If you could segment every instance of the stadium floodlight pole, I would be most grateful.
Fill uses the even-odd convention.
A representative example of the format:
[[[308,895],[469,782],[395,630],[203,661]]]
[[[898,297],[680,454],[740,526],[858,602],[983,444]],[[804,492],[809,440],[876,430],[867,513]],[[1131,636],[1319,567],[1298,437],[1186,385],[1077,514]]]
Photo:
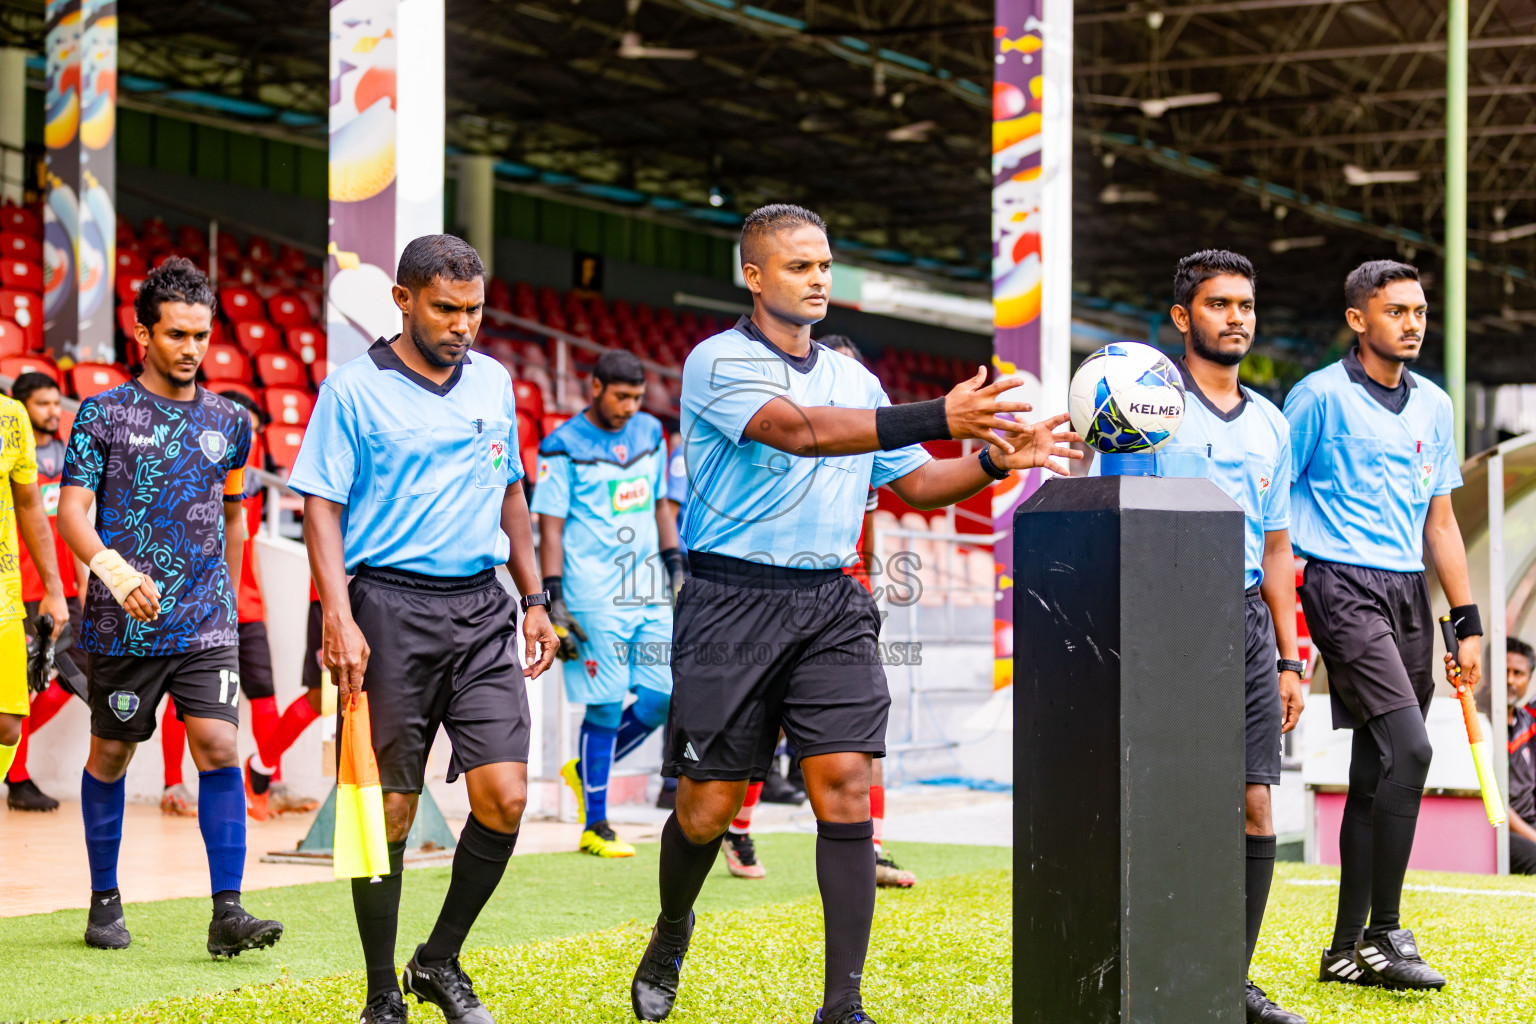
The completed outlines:
[[[1465,346],[1466,336],[1466,268],[1468,9],[1467,0],[1449,0],[1447,35],[1446,117],[1445,294],[1445,352],[1444,361],[1447,390],[1452,400],[1454,413],[1453,435],[1459,460],[1466,456]]]

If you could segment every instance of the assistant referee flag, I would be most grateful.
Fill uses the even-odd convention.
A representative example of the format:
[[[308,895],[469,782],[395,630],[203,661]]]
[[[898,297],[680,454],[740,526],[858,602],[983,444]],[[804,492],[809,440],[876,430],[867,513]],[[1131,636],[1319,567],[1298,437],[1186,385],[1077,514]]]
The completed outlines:
[[[336,788],[335,831],[333,846],[334,873],[337,878],[355,878],[388,875],[390,871],[379,770],[372,743],[367,693],[359,693],[352,696],[343,718],[340,763]]]

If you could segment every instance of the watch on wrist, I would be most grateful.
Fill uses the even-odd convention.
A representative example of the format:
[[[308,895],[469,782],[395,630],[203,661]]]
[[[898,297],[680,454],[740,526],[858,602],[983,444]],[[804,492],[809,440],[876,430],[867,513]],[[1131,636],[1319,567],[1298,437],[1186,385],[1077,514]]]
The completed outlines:
[[[1306,663],[1300,660],[1286,659],[1278,659],[1278,672],[1294,672],[1300,676],[1305,676]]]
[[[1008,478],[1012,470],[996,465],[990,455],[990,446],[982,448],[979,454],[978,461],[984,473],[993,479],[1000,481]]]
[[[548,590],[535,593],[529,594],[521,598],[520,604],[525,615],[532,606],[547,606],[550,601],[550,596]]]

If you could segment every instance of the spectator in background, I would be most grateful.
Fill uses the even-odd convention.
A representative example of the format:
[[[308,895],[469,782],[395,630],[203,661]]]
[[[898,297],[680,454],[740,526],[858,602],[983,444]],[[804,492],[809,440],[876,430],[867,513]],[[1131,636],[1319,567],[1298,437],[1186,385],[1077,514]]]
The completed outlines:
[[[1506,697],[1508,708],[1508,815],[1510,873],[1536,875],[1536,714],[1524,703],[1536,658],[1536,651],[1527,643],[1511,635],[1506,641]],[[1479,708],[1486,713],[1490,711],[1492,683],[1490,679],[1478,694]]]
[[[78,622],[80,611],[78,580],[84,576],[84,569],[58,535],[56,516],[66,445],[58,435],[61,419],[61,394],[58,384],[47,374],[32,372],[18,376],[12,387],[12,397],[26,408],[35,439],[39,486],[52,535],[64,593],[72,622]],[[67,703],[72,692],[84,698],[85,676],[66,650],[58,654],[59,677],[33,699],[30,716],[24,721],[16,756],[6,777],[8,786],[7,807],[15,811],[51,811],[58,808],[58,801],[40,790],[27,771],[29,735],[44,725]],[[28,636],[36,635],[33,626],[46,588],[25,544],[20,549],[22,596],[26,612],[25,626]]]

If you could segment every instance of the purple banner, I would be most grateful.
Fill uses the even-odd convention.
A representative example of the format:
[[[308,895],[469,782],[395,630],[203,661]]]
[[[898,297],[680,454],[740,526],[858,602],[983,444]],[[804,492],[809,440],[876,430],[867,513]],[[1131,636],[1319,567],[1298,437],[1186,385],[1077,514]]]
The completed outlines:
[[[995,0],[992,154],[993,198],[992,208],[994,325],[994,365],[1001,375],[1018,374],[1027,380],[1017,396],[1034,404],[1036,417],[1053,404],[1042,393],[1042,299],[1044,283],[1042,204],[1043,186],[1045,61],[1042,17],[1045,0]],[[1031,471],[993,488],[994,557],[996,578],[994,628],[994,686],[1000,688],[1013,683],[1013,581],[1012,518],[1017,505],[1039,485],[1039,471]]]

